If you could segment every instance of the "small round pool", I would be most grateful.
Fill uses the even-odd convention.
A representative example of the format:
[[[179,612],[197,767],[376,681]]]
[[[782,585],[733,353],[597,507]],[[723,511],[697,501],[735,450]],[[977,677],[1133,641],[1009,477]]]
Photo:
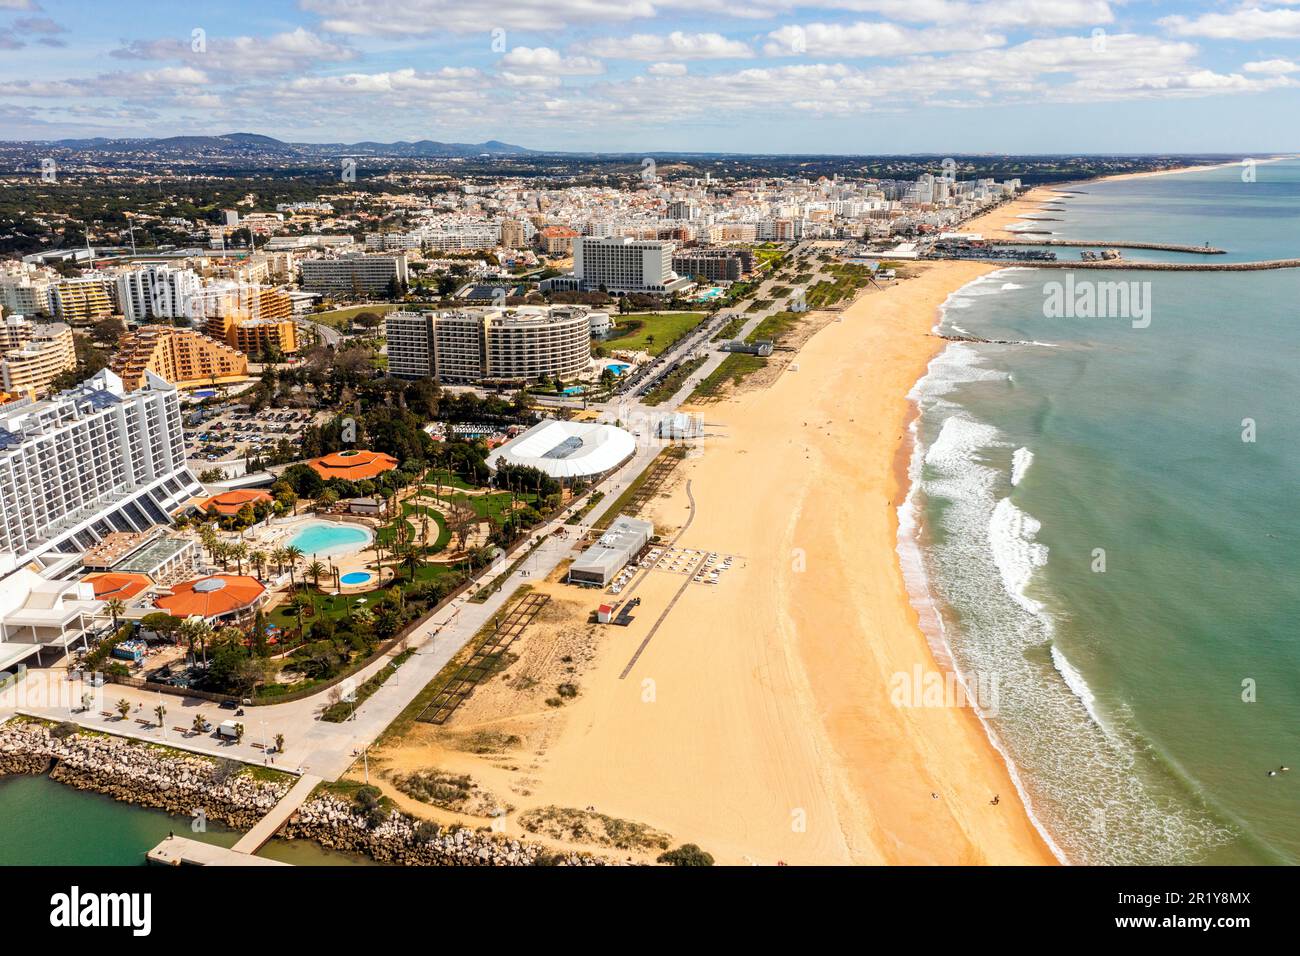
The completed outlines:
[[[344,524],[322,521],[310,521],[305,524],[290,537],[286,543],[298,548],[306,555],[340,555],[356,553],[368,545],[372,537],[372,533],[368,528],[353,524]]]
[[[365,572],[350,572],[340,577],[340,582],[344,585],[357,585],[364,584],[373,578],[372,574]]]

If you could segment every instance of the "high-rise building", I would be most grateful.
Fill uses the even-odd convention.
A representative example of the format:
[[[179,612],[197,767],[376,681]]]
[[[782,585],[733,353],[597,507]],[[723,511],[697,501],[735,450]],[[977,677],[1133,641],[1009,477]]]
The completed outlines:
[[[109,276],[93,276],[81,278],[61,280],[50,291],[51,304],[54,316],[74,327],[87,326],[114,313],[113,294],[115,290],[113,277]]]
[[[260,357],[268,352],[276,352],[282,355],[294,353],[298,350],[297,331],[296,323],[290,318],[256,318],[242,319],[232,315],[210,317],[207,321],[204,328],[207,335],[248,356]]]
[[[49,323],[35,324],[26,321],[23,316],[6,316],[0,323],[0,342],[6,343],[0,356],[0,388],[12,395],[25,395],[33,399],[45,393],[59,375],[76,368],[76,354],[73,330],[66,323]]]
[[[52,315],[53,311],[50,292],[54,283],[50,271],[21,262],[3,264],[6,268],[0,275],[0,308],[7,312],[28,315]]]
[[[458,384],[488,382],[520,384],[546,377],[570,379],[586,371],[590,363],[591,322],[585,309],[570,307],[522,307],[518,309],[459,310],[439,313],[391,312],[386,319],[389,375],[404,378],[435,377],[440,382]]]
[[[689,280],[680,279],[672,270],[673,242],[661,240],[640,240],[624,237],[601,237],[585,236],[574,240],[574,275],[584,290],[604,289],[613,292],[670,292],[689,284]]]
[[[527,239],[524,222],[518,220],[508,219],[501,222],[501,230],[500,243],[502,247],[509,249],[519,249],[524,247]]]
[[[203,490],[187,468],[177,388],[149,373],[142,388],[130,393],[116,374],[105,369],[75,388],[43,401],[24,400],[0,406],[0,567],[19,567],[50,552],[75,555],[116,531],[141,531],[170,521],[170,512]]]
[[[208,336],[193,330],[154,325],[142,327],[124,337],[109,366],[131,388],[143,387],[151,374],[166,382],[183,387],[203,386],[242,379],[247,376],[248,362],[244,354]]]
[[[117,301],[121,312],[129,321],[140,322],[161,319],[175,319],[191,317],[195,314],[195,299],[200,294],[201,281],[198,275],[191,270],[156,264],[123,272],[117,278]]]
[[[673,269],[677,274],[687,277],[700,277],[709,281],[736,281],[754,270],[753,253],[749,249],[729,248],[722,249],[691,249],[675,253],[672,258]]]
[[[303,290],[318,293],[379,295],[387,292],[393,283],[405,285],[408,280],[406,255],[398,253],[373,255],[352,254],[326,259],[305,259],[300,265]]]

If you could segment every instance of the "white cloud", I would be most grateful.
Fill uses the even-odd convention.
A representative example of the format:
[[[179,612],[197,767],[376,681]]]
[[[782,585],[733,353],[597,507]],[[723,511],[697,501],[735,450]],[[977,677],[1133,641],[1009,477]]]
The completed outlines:
[[[744,42],[729,39],[718,33],[689,33],[674,31],[666,35],[634,34],[624,37],[608,37],[596,39],[582,45],[582,49],[597,56],[612,59],[649,60],[656,61],[749,58],[754,55],[753,50]]]
[[[1094,26],[1113,22],[1114,18],[1108,0],[823,0],[815,1],[808,6],[875,13],[900,21],[943,24],[947,26],[966,25],[982,28],[1030,28]]]
[[[657,76],[682,76],[686,75],[688,71],[687,66],[683,63],[658,62],[650,65],[647,69],[647,73]]]
[[[558,76],[565,75],[596,75],[604,72],[604,66],[600,61],[584,56],[565,56],[553,49],[545,47],[515,47],[502,57],[501,65],[508,68],[535,73]]]
[[[498,0],[492,3],[471,3],[464,0],[368,0],[364,4],[351,0],[300,0],[301,7],[324,18],[321,26],[326,32],[353,35],[389,36],[424,35],[449,31],[456,33],[483,32],[485,47],[489,42],[490,31],[497,29],[552,31],[576,24],[617,23],[655,16],[655,4],[649,0],[622,0],[616,3],[603,0]]]
[[[770,32],[762,51],[769,56],[806,55],[813,57],[889,57],[946,51],[966,51],[1001,46],[1007,41],[1004,36],[961,28],[907,29],[889,23],[871,22],[858,22],[851,24],[814,23],[801,26],[789,25]]]
[[[1243,68],[1246,72],[1278,75],[1300,71],[1300,65],[1292,61],[1283,59],[1272,59],[1263,61],[1255,61],[1246,63]]]
[[[299,27],[293,31],[265,37],[208,37],[204,51],[193,50],[190,39],[168,38],[146,41],[134,41],[111,53],[119,59],[170,60],[189,63],[207,70],[240,74],[284,74],[301,72],[323,63],[349,61],[357,56],[356,51],[346,46],[325,40],[316,34]]]
[[[1254,40],[1300,38],[1300,11],[1288,10],[1268,10],[1257,8],[1248,8],[1224,14],[1218,13],[1205,14],[1192,19],[1182,16],[1172,16],[1161,19],[1158,23],[1178,36],[1195,36],[1218,39],[1249,41]]]

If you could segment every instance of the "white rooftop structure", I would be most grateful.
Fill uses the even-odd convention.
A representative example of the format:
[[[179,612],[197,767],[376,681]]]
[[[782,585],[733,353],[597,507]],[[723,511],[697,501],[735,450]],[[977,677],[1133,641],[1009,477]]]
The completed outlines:
[[[502,463],[536,468],[557,479],[587,477],[605,473],[618,466],[635,452],[635,439],[629,432],[611,425],[586,422],[543,420],[492,452],[487,459],[488,467],[496,471]]]
[[[104,603],[95,599],[93,587],[89,582],[48,580],[26,567],[14,570],[0,580],[0,669],[47,648],[56,649],[56,657],[77,640],[84,641],[87,631],[94,629],[94,618],[102,614]]]

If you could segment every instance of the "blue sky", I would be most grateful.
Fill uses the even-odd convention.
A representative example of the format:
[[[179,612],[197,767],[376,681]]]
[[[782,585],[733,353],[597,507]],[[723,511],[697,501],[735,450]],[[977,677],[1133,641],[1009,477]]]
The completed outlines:
[[[763,152],[1220,152],[1230,154],[1300,150],[1294,115],[1300,115],[1300,0],[1232,0],[1190,3],[1095,0],[497,0],[224,0],[220,4],[128,0],[0,0],[0,129],[6,139],[256,132],[301,141],[428,139],[468,142],[499,139],[537,148],[622,151],[687,150]]]

